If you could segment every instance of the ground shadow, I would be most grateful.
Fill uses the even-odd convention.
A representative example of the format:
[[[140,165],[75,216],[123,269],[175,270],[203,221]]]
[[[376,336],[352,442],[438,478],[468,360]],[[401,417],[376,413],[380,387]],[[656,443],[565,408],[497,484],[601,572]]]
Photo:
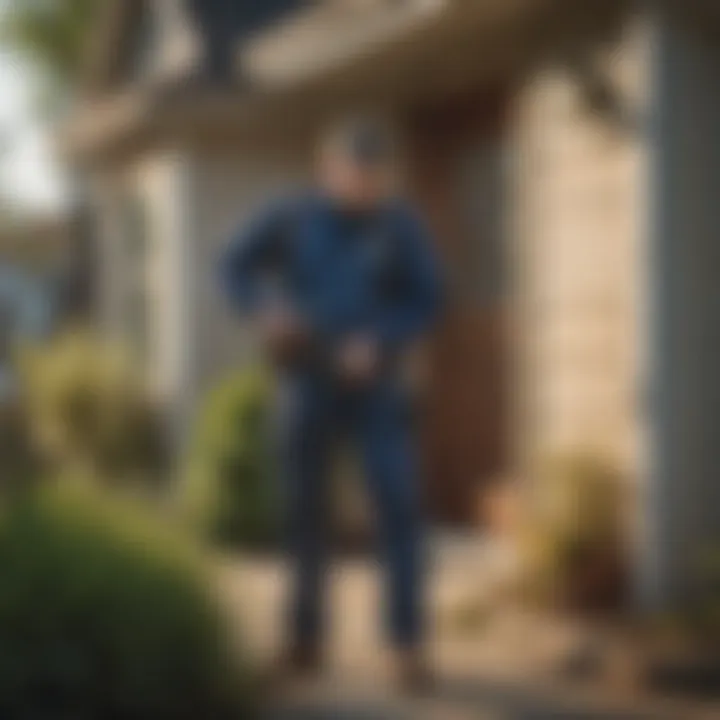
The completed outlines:
[[[440,683],[433,693],[422,699],[403,700],[399,698],[380,700],[344,699],[340,693],[331,698],[292,703],[269,714],[269,720],[411,720],[459,718],[485,718],[503,720],[679,720],[676,713],[659,714],[620,708],[617,703],[591,704],[586,700],[569,698],[555,690],[486,681],[456,679]]]

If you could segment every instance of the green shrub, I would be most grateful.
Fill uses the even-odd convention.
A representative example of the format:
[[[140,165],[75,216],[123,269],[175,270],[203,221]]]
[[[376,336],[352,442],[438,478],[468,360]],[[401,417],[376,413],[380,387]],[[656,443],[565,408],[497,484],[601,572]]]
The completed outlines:
[[[709,648],[720,661],[720,551],[712,547],[700,553],[700,558],[690,553],[686,564],[690,571],[692,580],[690,589],[685,592],[684,597],[678,599],[669,613],[656,618],[662,628],[678,640],[695,648]]]
[[[262,368],[254,368],[228,378],[212,390],[200,414],[192,443],[182,501],[185,514],[204,536],[213,541],[231,545],[268,543],[275,538],[277,527],[277,500],[273,480],[273,460],[270,445],[270,405],[272,386],[268,375]]]
[[[711,549],[701,557],[698,570],[698,578],[696,594],[696,607],[691,609],[692,614],[697,617],[696,633],[710,642],[717,653],[720,646],[720,549]]]
[[[27,416],[22,406],[15,402],[0,403],[0,492],[5,492],[25,487],[37,474],[39,470],[40,460],[35,451],[31,440]]]
[[[35,443],[51,468],[71,475],[89,474],[110,483],[138,479],[155,482],[159,476],[163,458],[159,418],[138,370],[121,351],[82,334],[68,334],[43,347],[25,350],[20,363],[24,396]]]
[[[198,558],[176,535],[133,505],[120,506],[87,489],[60,484],[44,487],[5,511],[0,522],[0,717],[10,720],[110,719],[117,720],[189,720],[246,717],[247,685],[229,646],[227,629]]]

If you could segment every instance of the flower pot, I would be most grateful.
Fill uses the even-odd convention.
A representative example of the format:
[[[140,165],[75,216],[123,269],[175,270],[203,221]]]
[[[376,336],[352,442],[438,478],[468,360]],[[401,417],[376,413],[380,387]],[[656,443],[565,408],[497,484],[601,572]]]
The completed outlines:
[[[610,544],[591,549],[578,554],[569,567],[563,571],[563,577],[559,578],[557,590],[557,600],[559,608],[563,611],[581,615],[612,612],[620,609],[624,603],[627,584],[627,574],[621,551]]]
[[[478,520],[480,525],[486,528],[493,535],[504,538],[515,537],[519,529],[521,518],[521,505],[520,494],[516,483],[507,480],[503,480],[489,487],[484,487],[478,491]]]

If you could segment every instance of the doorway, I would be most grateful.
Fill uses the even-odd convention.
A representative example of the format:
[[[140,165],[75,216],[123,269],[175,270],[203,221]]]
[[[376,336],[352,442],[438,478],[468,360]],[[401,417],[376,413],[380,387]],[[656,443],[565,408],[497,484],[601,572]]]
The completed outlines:
[[[467,527],[480,523],[483,491],[507,469],[507,395],[506,298],[507,294],[504,219],[504,138],[506,98],[502,92],[485,91],[446,99],[413,109],[409,118],[409,155],[413,191],[435,236],[448,280],[444,318],[429,350],[429,376],[427,380],[425,423],[423,430],[427,505],[433,520],[444,525]]]

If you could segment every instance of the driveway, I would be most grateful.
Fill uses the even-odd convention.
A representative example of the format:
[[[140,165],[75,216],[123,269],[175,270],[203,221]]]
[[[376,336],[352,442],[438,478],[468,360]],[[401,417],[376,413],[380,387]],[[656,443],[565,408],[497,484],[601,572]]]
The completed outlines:
[[[548,659],[570,647],[582,634],[567,623],[503,614],[468,629],[452,621],[459,605],[496,587],[508,569],[509,558],[477,537],[438,535],[433,541],[431,608],[432,628],[430,650],[438,678],[437,686],[427,697],[411,699],[395,694],[387,675],[386,656],[377,620],[380,605],[379,568],[373,559],[345,559],[334,562],[329,575],[330,607],[329,660],[327,672],[317,681],[302,687],[279,689],[269,713],[270,720],[543,720],[708,720],[720,718],[720,708],[700,707],[608,692],[606,687],[572,685],[548,670]],[[261,664],[270,661],[282,643],[282,600],[286,583],[286,569],[281,558],[242,557],[224,561],[222,572],[223,592],[237,616],[242,640]]]

